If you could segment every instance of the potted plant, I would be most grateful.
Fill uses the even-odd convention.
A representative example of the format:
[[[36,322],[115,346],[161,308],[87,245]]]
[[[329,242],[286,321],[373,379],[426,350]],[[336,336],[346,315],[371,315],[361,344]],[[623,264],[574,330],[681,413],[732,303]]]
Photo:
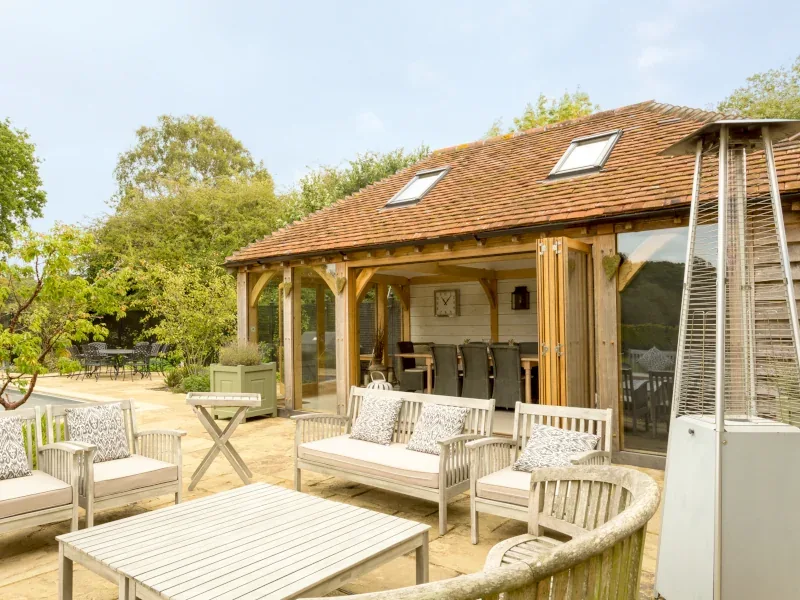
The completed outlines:
[[[383,362],[385,347],[384,343],[385,339],[384,329],[378,328],[376,332],[371,362],[368,368],[368,372],[380,372],[387,380],[388,368]]]
[[[210,388],[212,392],[231,393],[261,393],[261,406],[248,409],[246,418],[265,415],[277,416],[276,393],[276,366],[274,362],[264,364],[257,344],[234,341],[221,348],[219,354],[219,363],[210,365]],[[215,409],[214,418],[232,418],[236,409],[221,409]]]

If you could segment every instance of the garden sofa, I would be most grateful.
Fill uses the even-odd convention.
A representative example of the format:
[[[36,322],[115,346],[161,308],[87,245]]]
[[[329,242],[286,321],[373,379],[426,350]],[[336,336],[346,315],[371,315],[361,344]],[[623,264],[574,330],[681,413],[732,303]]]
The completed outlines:
[[[35,526],[66,520],[71,520],[71,531],[78,529],[78,481],[80,465],[87,447],[67,443],[56,443],[44,446],[41,437],[41,426],[42,418],[40,410],[20,408],[13,411],[0,412],[0,419],[19,418],[22,422],[24,447],[31,474],[23,476],[0,480],[0,533]],[[0,439],[0,444],[8,444],[12,441]]]
[[[439,503],[439,528],[442,535],[447,530],[447,503],[469,488],[469,467],[466,442],[491,435],[495,400],[474,399],[352,387],[345,416],[322,414],[296,415],[292,417],[296,422],[295,447],[295,488],[301,490],[301,470],[317,472]],[[440,455],[410,451],[406,447],[425,404],[434,404],[470,408],[463,434],[439,442]],[[359,413],[359,407],[365,394],[402,399],[403,403],[395,427],[391,445],[386,446],[349,438],[351,427]]]
[[[467,444],[470,463],[470,479],[472,544],[478,544],[478,513],[483,512],[524,521],[528,519],[528,501],[531,473],[513,470],[512,466],[528,443],[532,424],[545,425],[575,431],[590,433],[599,436],[597,449],[572,456],[572,464],[591,465],[608,465],[611,461],[613,426],[613,413],[611,409],[592,409],[532,404],[516,402],[512,438],[495,437],[472,441]]]
[[[94,449],[71,438],[66,415],[66,409],[85,410],[81,408],[47,405],[46,433],[48,441],[67,441],[71,444],[85,446],[90,454],[81,464],[79,487],[79,504],[86,511],[87,527],[93,526],[94,511],[133,503],[146,498],[174,493],[175,503],[180,503],[182,496],[182,462],[181,439],[187,433],[176,430],[157,430],[137,431],[134,400],[121,400],[120,404],[130,453],[130,457],[94,463]]]

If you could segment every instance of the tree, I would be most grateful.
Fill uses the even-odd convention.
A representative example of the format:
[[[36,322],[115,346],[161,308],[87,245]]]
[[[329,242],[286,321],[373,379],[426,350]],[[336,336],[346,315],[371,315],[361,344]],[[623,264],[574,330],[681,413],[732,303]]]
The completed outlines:
[[[0,241],[10,242],[13,233],[20,227],[24,227],[30,218],[42,216],[42,209],[46,201],[46,197],[38,171],[39,160],[35,155],[35,145],[29,141],[29,136],[26,131],[12,128],[9,120],[0,121]]]
[[[189,375],[199,375],[206,363],[220,347],[234,335],[236,323],[236,292],[231,277],[221,267],[199,267],[187,264],[171,269],[159,264],[146,265],[143,275],[149,288],[157,292],[147,298],[144,304],[152,324],[147,333],[164,342],[174,344],[183,356],[185,369]]]
[[[747,78],[747,84],[737,89],[729,96],[717,105],[720,112],[732,114],[736,116],[754,118],[800,118],[800,56],[798,56],[792,66],[788,69],[783,67],[756,74]]]
[[[124,273],[102,273],[91,283],[78,274],[80,255],[91,250],[93,239],[91,235],[74,227],[58,225],[51,232],[43,234],[24,229],[15,234],[11,242],[0,245],[0,304],[4,313],[0,317],[0,404],[7,410],[13,410],[26,402],[33,391],[39,375],[48,371],[47,357],[62,354],[69,345],[92,337],[102,339],[107,333],[106,329],[95,321],[103,314],[125,315],[126,277]],[[12,401],[6,391],[13,385],[23,394],[18,400]]]
[[[158,125],[154,127],[143,126],[136,131],[137,142],[134,148],[120,155],[114,173],[118,188],[111,205],[134,202],[138,199],[158,197],[174,192],[176,187],[201,184],[209,186],[241,178],[271,178],[261,163],[256,164],[248,150],[226,129],[218,125],[213,118],[200,116],[175,117],[168,115],[158,117]]]
[[[599,106],[591,102],[589,95],[578,88],[574,93],[565,92],[560,98],[548,98],[544,94],[540,94],[535,104],[528,103],[521,116],[513,118],[513,126],[508,128],[507,132],[523,131],[528,129],[589,115],[597,111]],[[485,138],[502,135],[503,131],[502,119],[497,119],[485,134]]]
[[[271,177],[221,182],[217,186],[189,185],[178,188],[173,193],[152,198],[146,202],[121,204],[113,214],[96,222],[92,228],[97,237],[97,246],[90,258],[93,272],[121,265],[140,265],[144,262],[161,264],[170,268],[189,263],[195,265],[218,265],[235,250],[268,234],[279,225],[284,203],[276,197]]]
[[[302,218],[364,188],[369,185],[387,177],[425,158],[431,152],[427,146],[422,145],[408,153],[401,148],[385,153],[371,152],[359,154],[344,167],[323,166],[308,173],[300,180],[298,188],[289,194],[287,198],[284,221],[288,223]]]

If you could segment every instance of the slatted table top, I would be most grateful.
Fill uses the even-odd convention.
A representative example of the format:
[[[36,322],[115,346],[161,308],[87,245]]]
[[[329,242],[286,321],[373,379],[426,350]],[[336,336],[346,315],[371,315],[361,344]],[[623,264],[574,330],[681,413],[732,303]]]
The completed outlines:
[[[83,565],[93,560],[101,564],[103,570],[135,580],[137,597],[184,600],[277,599],[295,598],[310,590],[318,591],[321,583],[334,580],[379,555],[390,552],[428,532],[429,526],[400,518],[262,483],[256,483],[229,491],[56,537],[64,545],[64,552]]]
[[[188,405],[193,406],[220,407],[258,407],[261,403],[261,395],[257,393],[243,393],[191,392],[187,394],[186,401]]]

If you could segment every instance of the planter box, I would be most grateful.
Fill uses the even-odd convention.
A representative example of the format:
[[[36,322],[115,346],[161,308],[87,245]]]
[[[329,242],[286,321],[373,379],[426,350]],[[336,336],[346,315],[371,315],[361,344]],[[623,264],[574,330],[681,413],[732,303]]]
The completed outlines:
[[[230,392],[247,393],[260,393],[262,402],[259,407],[248,409],[246,418],[267,415],[277,416],[276,393],[276,366],[274,362],[252,366],[225,366],[213,363],[210,367],[210,391],[224,393]],[[213,418],[232,418],[235,413],[235,409],[221,409],[214,409]]]

